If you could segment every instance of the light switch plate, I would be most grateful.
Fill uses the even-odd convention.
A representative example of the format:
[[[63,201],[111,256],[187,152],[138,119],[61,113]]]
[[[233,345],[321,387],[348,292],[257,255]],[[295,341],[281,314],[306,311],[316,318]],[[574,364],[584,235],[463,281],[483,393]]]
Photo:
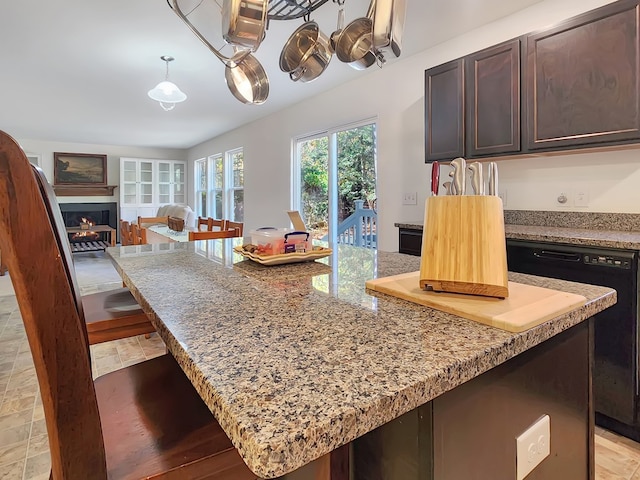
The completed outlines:
[[[417,205],[417,192],[407,192],[409,193],[404,193],[403,198],[403,205]]]
[[[516,480],[522,480],[542,462],[550,453],[550,418],[547,414],[539,419],[524,432],[516,438],[517,447],[516,454]]]

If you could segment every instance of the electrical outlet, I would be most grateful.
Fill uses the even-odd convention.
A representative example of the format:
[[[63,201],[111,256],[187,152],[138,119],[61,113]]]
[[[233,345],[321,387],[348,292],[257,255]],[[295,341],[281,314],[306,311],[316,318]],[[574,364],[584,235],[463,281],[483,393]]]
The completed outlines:
[[[589,194],[588,190],[584,188],[580,188],[575,191],[574,204],[577,207],[588,207],[589,205]]]
[[[498,194],[501,199],[503,204],[503,208],[507,206],[507,190],[505,189],[501,189],[503,190],[499,190]]]
[[[516,438],[517,447],[516,454],[516,480],[522,480],[542,462],[546,457],[550,455],[550,418],[547,414],[539,419],[524,432]]]
[[[417,192],[407,192],[409,193],[404,193],[403,200],[403,205],[417,205]]]

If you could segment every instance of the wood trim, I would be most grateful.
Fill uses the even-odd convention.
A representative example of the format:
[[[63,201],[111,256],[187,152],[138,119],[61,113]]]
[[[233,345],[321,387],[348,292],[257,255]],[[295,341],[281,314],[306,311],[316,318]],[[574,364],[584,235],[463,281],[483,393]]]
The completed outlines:
[[[58,185],[52,187],[57,196],[114,196],[114,190],[118,185],[106,185],[102,186],[84,185]]]

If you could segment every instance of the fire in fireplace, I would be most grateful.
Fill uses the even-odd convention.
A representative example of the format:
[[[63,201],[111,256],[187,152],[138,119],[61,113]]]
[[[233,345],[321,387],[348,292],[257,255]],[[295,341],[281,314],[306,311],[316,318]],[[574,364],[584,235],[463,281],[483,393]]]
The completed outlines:
[[[106,241],[106,233],[92,232],[90,226],[97,225],[108,225],[117,230],[117,205],[114,201],[107,203],[64,203],[60,204],[60,208],[65,226],[70,227],[75,227],[79,226],[84,230],[84,225],[88,225],[86,231],[68,235],[70,242],[83,242],[99,240]]]

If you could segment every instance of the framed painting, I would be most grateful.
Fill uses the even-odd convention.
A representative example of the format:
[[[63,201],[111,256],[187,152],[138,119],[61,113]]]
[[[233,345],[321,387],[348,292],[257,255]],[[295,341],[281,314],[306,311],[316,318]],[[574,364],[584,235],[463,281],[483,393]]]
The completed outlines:
[[[73,185],[106,186],[107,182],[107,155],[66,153],[54,152],[54,185]]]

